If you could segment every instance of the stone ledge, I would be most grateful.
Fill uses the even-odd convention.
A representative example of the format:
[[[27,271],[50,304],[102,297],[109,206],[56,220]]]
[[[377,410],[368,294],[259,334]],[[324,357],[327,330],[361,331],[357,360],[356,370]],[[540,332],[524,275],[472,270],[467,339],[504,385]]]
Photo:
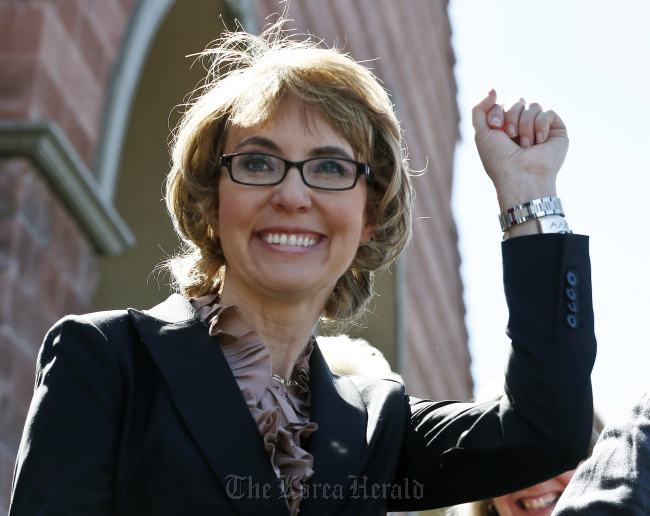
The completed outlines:
[[[136,244],[135,238],[112,204],[106,200],[100,191],[100,186],[57,125],[51,121],[0,120],[0,156],[25,156],[32,161],[81,226],[98,252],[105,255],[117,255]]]

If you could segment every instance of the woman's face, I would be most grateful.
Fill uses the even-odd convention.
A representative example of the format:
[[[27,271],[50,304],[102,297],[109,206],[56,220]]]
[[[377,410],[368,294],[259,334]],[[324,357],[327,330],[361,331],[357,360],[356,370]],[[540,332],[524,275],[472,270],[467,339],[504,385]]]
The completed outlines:
[[[575,469],[564,473],[552,479],[527,489],[493,499],[492,501],[497,511],[500,516],[550,516],[560,496],[564,491],[567,485],[575,472]]]
[[[360,178],[353,190],[329,191],[313,189],[303,182],[298,169],[290,168],[282,183],[272,186],[253,186],[234,183],[224,168],[220,176],[217,232],[227,262],[223,296],[235,292],[285,301],[314,300],[324,306],[340,276],[348,269],[361,243],[369,240],[373,230],[366,218],[366,204],[367,190],[365,180]],[[245,128],[233,125],[229,130],[223,153],[264,152],[293,161],[301,161],[312,157],[329,156],[359,159],[351,145],[331,127],[317,110],[306,108],[295,99],[286,100],[275,118],[264,124]]]

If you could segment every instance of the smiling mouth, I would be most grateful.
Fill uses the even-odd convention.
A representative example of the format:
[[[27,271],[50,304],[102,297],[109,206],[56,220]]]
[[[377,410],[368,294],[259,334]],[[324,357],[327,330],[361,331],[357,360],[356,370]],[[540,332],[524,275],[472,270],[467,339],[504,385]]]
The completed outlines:
[[[274,244],[301,247],[311,247],[320,241],[320,237],[315,237],[307,235],[276,233],[271,233],[269,234],[265,234],[260,236],[263,241],[270,244]]]
[[[531,511],[538,510],[550,507],[554,505],[558,500],[561,494],[557,493],[551,493],[538,497],[519,500],[517,502],[521,508],[527,511]]]

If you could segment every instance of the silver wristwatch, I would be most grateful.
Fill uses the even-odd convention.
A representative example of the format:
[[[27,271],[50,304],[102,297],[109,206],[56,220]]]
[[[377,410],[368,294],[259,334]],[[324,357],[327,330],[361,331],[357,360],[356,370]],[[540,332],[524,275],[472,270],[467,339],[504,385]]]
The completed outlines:
[[[506,231],[513,226],[532,220],[553,215],[565,216],[560,198],[555,197],[542,197],[508,209],[499,215],[499,219],[502,231]]]
[[[568,223],[564,217],[557,215],[538,217],[535,221],[538,229],[538,234],[546,234],[553,233],[568,234],[572,233],[569,227]],[[503,239],[507,241],[510,237],[509,231],[507,229],[503,234]]]

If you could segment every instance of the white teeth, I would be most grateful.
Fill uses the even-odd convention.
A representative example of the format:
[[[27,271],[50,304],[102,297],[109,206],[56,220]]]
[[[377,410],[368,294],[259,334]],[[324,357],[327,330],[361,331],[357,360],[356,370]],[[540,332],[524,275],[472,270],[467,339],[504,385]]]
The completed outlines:
[[[521,500],[522,507],[526,510],[536,510],[548,507],[557,501],[558,495],[550,493],[548,494],[537,498],[525,500]]]
[[[267,243],[303,247],[309,247],[315,245],[318,241],[318,239],[307,237],[309,236],[297,236],[294,234],[289,235],[285,234],[270,234],[262,236],[262,240]]]

